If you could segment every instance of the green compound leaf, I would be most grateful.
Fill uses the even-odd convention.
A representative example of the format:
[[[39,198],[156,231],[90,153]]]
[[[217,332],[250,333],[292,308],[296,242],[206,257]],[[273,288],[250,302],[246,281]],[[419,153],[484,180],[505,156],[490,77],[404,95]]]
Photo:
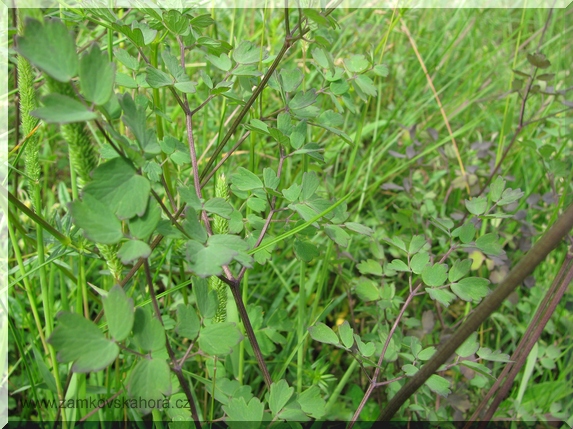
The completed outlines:
[[[451,393],[450,386],[450,382],[444,378],[435,374],[434,374],[424,383],[429,387],[431,391],[440,395],[440,396],[447,397]]]
[[[436,352],[436,348],[432,346],[426,348],[419,352],[416,356],[416,358],[422,361],[426,361],[430,359],[434,354]]]
[[[140,31],[143,37],[143,43],[146,45],[150,44],[155,38],[157,34],[157,30],[150,28],[146,23],[142,22],[138,22],[134,21],[131,25],[133,32]]]
[[[385,64],[377,64],[379,65],[375,65],[372,70],[375,74],[379,76],[384,77],[388,76],[389,72],[388,66]]]
[[[355,291],[359,298],[365,301],[375,301],[381,299],[380,289],[374,281],[370,279],[363,278],[356,287]]]
[[[84,230],[85,236],[92,241],[104,244],[115,244],[123,238],[121,223],[107,205],[104,204],[94,197],[88,194],[85,194],[82,201],[75,201],[69,204],[71,214],[75,224]]]
[[[418,253],[417,253],[412,257],[410,262],[410,266],[412,270],[415,274],[421,274],[424,268],[428,265],[430,261],[430,257],[428,252],[423,251]]]
[[[134,311],[133,300],[127,297],[122,287],[115,285],[102,300],[105,314],[108,325],[109,333],[115,341],[123,341],[129,334],[133,326],[134,320]]]
[[[370,228],[361,224],[353,222],[346,222],[345,225],[348,229],[362,235],[371,236],[373,235],[374,231]]]
[[[497,176],[490,186],[490,188],[489,195],[492,200],[492,201],[497,202],[501,197],[502,193],[505,188],[505,184],[506,182],[501,176]]]
[[[142,258],[147,258],[151,254],[151,250],[150,246],[146,243],[142,241],[138,240],[129,240],[122,245],[117,254],[123,264],[127,264],[135,260]]]
[[[465,260],[455,260],[453,265],[449,271],[448,276],[448,280],[451,282],[456,282],[465,276],[469,273],[473,261],[470,258]]]
[[[302,410],[311,417],[315,419],[319,419],[323,417],[326,412],[326,403],[324,399],[320,396],[320,390],[317,386],[313,386],[308,389],[300,394],[297,400],[300,405]]]
[[[86,373],[99,371],[105,368],[115,360],[119,352],[119,348],[114,342],[107,339],[98,327],[94,323],[75,313],[61,312],[58,317],[58,325],[54,330],[48,341],[54,348],[58,352],[57,356],[59,361],[64,363],[73,362],[72,370],[75,372]]]
[[[128,382],[128,396],[137,404],[137,408],[143,413],[148,413],[153,409],[162,408],[165,401],[165,397],[171,394],[171,378],[169,366],[165,360],[156,358],[151,359],[141,359],[137,364],[131,373]]]
[[[435,300],[439,302],[447,308],[455,298],[456,300],[456,295],[449,291],[444,289],[425,288],[425,289],[433,300]]]
[[[349,349],[353,346],[354,342],[354,335],[353,330],[348,321],[344,321],[338,328],[338,331],[343,344],[347,349]]]
[[[394,259],[392,262],[387,265],[388,267],[389,268],[395,271],[399,271],[406,272],[410,271],[410,270],[407,264],[403,261],[398,259]]]
[[[74,40],[65,25],[60,20],[52,18],[45,20],[44,24],[36,20],[30,18],[26,18],[23,36],[16,36],[16,51],[34,65],[55,79],[61,82],[67,82],[77,74],[79,63]]]
[[[372,274],[370,275],[382,276],[383,272],[382,271],[382,267],[379,262],[369,259],[368,260],[360,262],[357,267],[361,274],[365,275]]]
[[[215,21],[211,16],[210,14],[203,14],[195,17],[191,19],[190,24],[194,27],[201,28],[205,28],[215,23]]]
[[[264,168],[263,172],[264,186],[275,191],[280,182],[280,180],[277,176],[276,172],[271,168]]]
[[[457,228],[452,231],[452,237],[459,237],[461,242],[464,244],[467,244],[474,240],[475,232],[475,227],[472,223],[468,221],[462,226]]]
[[[198,343],[201,350],[209,355],[227,355],[233,352],[233,348],[244,338],[234,323],[226,322],[212,324],[201,329],[200,331]]]
[[[320,182],[315,172],[307,172],[303,174],[302,184],[302,188],[300,197],[301,201],[306,201],[310,199],[315,193],[319,186]]]
[[[520,199],[525,194],[519,188],[514,190],[515,189],[508,188],[503,191],[501,198],[498,202],[498,206],[504,206],[512,203]]]
[[[319,322],[314,325],[308,328],[311,337],[316,341],[329,344],[338,345],[340,342],[338,337],[330,327],[321,322]]]
[[[365,357],[369,357],[373,355],[376,349],[376,345],[372,342],[364,343],[359,335],[355,334],[354,335],[354,340],[355,338],[360,353]]]
[[[262,181],[255,174],[248,170],[242,167],[238,167],[237,171],[238,172],[231,177],[231,183],[235,185],[239,190],[243,191],[247,191],[264,187]]]
[[[326,233],[330,239],[343,248],[347,247],[350,239],[350,235],[342,228],[338,226],[334,225],[326,225],[324,228]]]
[[[196,84],[193,82],[189,81],[185,81],[183,82],[178,82],[174,84],[174,87],[180,91],[189,94],[195,93],[196,91]]]
[[[479,348],[479,343],[477,340],[477,332],[473,332],[456,351],[459,356],[464,358],[473,355]]]
[[[82,93],[88,101],[92,102],[97,105],[103,105],[110,99],[113,93],[113,86],[115,78],[115,65],[109,62],[108,56],[100,50],[98,45],[94,43],[90,49],[81,57],[79,68],[79,75]]]
[[[356,83],[356,84],[365,95],[373,97],[376,97],[377,93],[377,91],[372,79],[365,75],[358,75],[354,82]]]
[[[130,69],[136,71],[139,67],[139,61],[134,57],[129,54],[126,50],[122,49],[118,49],[114,50],[115,59],[116,58],[125,66]]]
[[[221,217],[226,219],[230,219],[231,214],[234,209],[224,198],[217,197],[206,201],[203,207],[207,212],[215,214]]]
[[[419,370],[417,367],[411,364],[406,364],[401,367],[401,369],[405,372],[406,376],[411,377],[416,374]]]
[[[254,397],[247,403],[244,397],[236,398],[231,398],[227,405],[222,406],[224,412],[228,415],[226,422],[231,429],[256,429],[260,428],[263,417],[264,409],[264,405],[258,398]]]
[[[118,32],[123,34],[138,47],[142,47],[146,44],[142,30],[139,28],[133,28],[128,25],[122,25],[118,23],[113,23],[112,26]]]
[[[276,383],[273,383],[270,388],[269,403],[269,408],[275,417],[284,407],[292,396],[294,392],[294,387],[289,387],[287,382],[283,378]]]
[[[208,235],[206,230],[204,226],[200,223],[198,218],[193,208],[189,207],[187,213],[187,217],[183,224],[183,227],[186,233],[194,240],[196,240],[201,243],[205,243],[207,241]]]
[[[491,375],[491,369],[489,368],[485,365],[475,362],[468,360],[461,360],[460,364],[473,370],[487,378],[493,382],[495,382],[496,378]]]
[[[136,309],[134,321],[133,332],[134,335],[133,339],[135,344],[144,351],[153,351],[162,349],[165,345],[165,331],[160,321],[147,310],[140,307]]]
[[[470,213],[476,215],[480,215],[484,213],[486,211],[487,207],[487,198],[485,197],[477,197],[470,200],[465,200],[465,203],[466,207]]]
[[[282,190],[282,192],[285,197],[288,201],[292,202],[296,201],[299,197],[301,192],[301,186],[296,183],[293,183],[289,188],[285,189]]]
[[[200,277],[216,276],[222,273],[222,266],[228,264],[233,260],[235,260],[244,266],[248,267],[252,266],[252,258],[246,252],[248,249],[248,244],[237,236],[225,234],[219,234],[209,237],[206,247],[196,241],[189,241],[187,244],[187,253],[191,267],[195,273]]]
[[[484,297],[488,294],[489,290],[488,285],[490,283],[487,279],[476,277],[469,277],[461,280],[457,283],[454,283],[450,286],[452,291],[460,298],[466,301],[478,302]]]
[[[477,248],[486,254],[490,255],[499,256],[502,252],[502,248],[499,243],[499,239],[496,233],[487,233],[477,239],[475,243]]]
[[[232,56],[235,61],[240,64],[253,64],[265,59],[268,57],[268,53],[263,52],[261,56],[261,50],[256,46],[250,42],[246,41],[242,41],[238,47],[234,49]]]
[[[88,184],[84,189],[84,193],[92,196],[108,206],[120,219],[129,219],[135,216],[143,216],[146,210],[151,188],[149,180],[146,178],[137,174],[131,163],[120,157],[117,157],[97,167],[93,174],[93,181]]]
[[[134,217],[129,220],[129,229],[132,236],[141,240],[147,240],[154,231],[161,219],[161,210],[158,204],[154,199],[150,199],[148,203],[147,208],[143,216],[139,217],[139,216]]]
[[[189,29],[190,25],[188,17],[183,15],[177,10],[171,9],[163,13],[163,23],[168,30],[177,35],[185,36],[189,33]]]
[[[151,66],[147,66],[146,73],[147,71],[146,82],[153,88],[159,88],[172,85],[174,84],[173,78],[168,74],[162,71]]]
[[[180,335],[186,338],[193,340],[196,338],[199,333],[200,327],[200,321],[195,310],[192,306],[187,306],[180,304],[177,308],[177,321],[176,332]]]
[[[420,235],[416,235],[414,236],[413,236],[408,247],[408,252],[411,256],[412,255],[418,252],[423,248],[426,243],[426,239],[424,236]]]
[[[349,59],[344,60],[344,64],[345,64],[347,69],[352,73],[360,73],[367,69],[370,65],[368,61],[364,55],[359,54],[357,55],[352,55]]]
[[[422,271],[421,275],[423,280],[426,285],[434,287],[443,285],[447,279],[447,272],[448,268],[446,264],[438,264],[440,263],[430,266],[426,266]]]
[[[247,200],[247,205],[253,212],[260,213],[266,210],[267,206],[267,201],[257,197],[252,197]]]
[[[527,57],[528,62],[534,66],[539,68],[544,69],[548,68],[551,64],[544,54],[540,53],[529,54],[528,52]]]
[[[504,362],[508,363],[511,362],[510,357],[508,354],[503,353],[499,350],[493,351],[491,349],[482,347],[477,351],[477,355],[481,358],[485,360],[493,361],[498,362]]]
[[[299,240],[295,238],[294,247],[295,254],[299,260],[306,262],[311,262],[312,260],[320,255],[320,253],[317,247],[311,243],[306,241]]]
[[[232,66],[232,62],[228,55],[224,53],[222,53],[219,57],[212,55],[209,54],[205,55],[205,59],[215,66],[216,67],[224,71],[228,71],[230,70]]]
[[[194,278],[193,281],[193,290],[199,311],[202,317],[206,319],[212,318],[215,314],[217,307],[217,299],[216,292],[208,286],[207,280],[200,278]]]
[[[89,121],[97,118],[97,114],[88,109],[85,105],[78,101],[64,95],[53,93],[55,94],[49,94],[42,99],[44,106],[34,110],[30,114],[33,116],[41,119],[47,123],[56,123],[63,124]]]
[[[315,89],[312,89],[305,92],[301,91],[297,92],[294,97],[290,100],[288,104],[291,109],[302,109],[311,105],[316,101],[317,95]]]
[[[313,58],[319,66],[325,69],[328,69],[333,62],[332,58],[330,58],[330,53],[319,47],[317,47],[312,50],[312,56]]]
[[[285,92],[294,92],[300,85],[303,79],[303,75],[300,69],[297,68],[292,70],[288,70],[282,69],[279,75],[279,81],[282,87]]]

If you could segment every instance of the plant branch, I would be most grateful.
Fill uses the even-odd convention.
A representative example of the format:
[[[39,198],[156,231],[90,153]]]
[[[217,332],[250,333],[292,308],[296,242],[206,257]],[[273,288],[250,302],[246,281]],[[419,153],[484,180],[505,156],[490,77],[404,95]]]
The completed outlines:
[[[177,359],[166,334],[165,337],[166,348],[172,364],[172,371],[175,373],[180,385],[184,392],[189,404],[192,417],[195,423],[197,429],[201,428],[198,415],[197,410],[188,381],[183,375],[182,368]],[[144,264],[145,275],[155,314],[156,317],[163,327],[163,322],[155,293],[151,274],[149,264],[147,259],[145,259]]]
[[[399,410],[402,405],[456,350],[501,304],[506,297],[530,275],[533,271],[560,242],[573,227],[573,203],[561,215],[554,224],[510,272],[498,287],[489,295],[483,301],[468,318],[465,323],[460,326],[448,341],[441,346],[434,355],[398,392],[390,401],[379,417],[380,421],[388,421]]]

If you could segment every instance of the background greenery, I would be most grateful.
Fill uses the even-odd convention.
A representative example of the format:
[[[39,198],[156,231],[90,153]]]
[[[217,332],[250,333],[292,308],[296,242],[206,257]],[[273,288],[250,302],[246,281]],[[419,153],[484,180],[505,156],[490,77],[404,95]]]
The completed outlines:
[[[10,352],[10,419],[45,421],[112,420],[191,420],[189,407],[174,407],[175,401],[192,399],[200,420],[267,421],[319,419],[374,420],[391,397],[502,278],[571,201],[572,182],[571,10],[335,10],[330,14],[290,8],[287,30],[284,10],[62,10],[15,10],[13,33],[20,35],[11,56],[10,165]],[[453,359],[399,411],[401,420],[468,419],[509,360],[567,255],[563,244],[501,307]],[[571,421],[572,296],[566,291],[495,419]],[[165,398],[173,406],[29,407],[25,400]],[[273,385],[269,388],[234,295],[224,282],[225,268],[242,277],[239,290]],[[240,124],[233,124],[284,45],[288,30],[293,36],[291,47]],[[208,162],[218,144],[228,159],[207,183],[214,164]],[[24,17],[61,19],[74,38],[56,21],[23,25]],[[190,117],[197,168],[187,143]],[[189,208],[174,227],[170,219],[185,203]],[[198,175],[205,184],[200,202],[193,187]],[[207,240],[206,217],[219,237]],[[178,67],[181,38],[185,47],[184,69]],[[309,30],[299,41],[296,25]],[[137,271],[131,269],[141,256],[145,261]],[[186,96],[192,115],[184,115]]]

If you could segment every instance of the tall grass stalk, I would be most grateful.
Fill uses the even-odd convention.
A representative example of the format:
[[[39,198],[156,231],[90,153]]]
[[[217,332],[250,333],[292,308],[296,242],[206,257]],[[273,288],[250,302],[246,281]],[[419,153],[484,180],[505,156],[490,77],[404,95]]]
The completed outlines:
[[[18,56],[18,82],[20,101],[19,105],[22,131],[28,140],[25,150],[25,168],[29,179],[28,184],[33,208],[38,216],[42,217],[42,189],[40,184],[39,139],[38,135],[35,131],[39,121],[30,114],[36,107],[36,102],[33,71],[30,64],[22,56]],[[54,326],[54,320],[49,292],[45,260],[45,252],[43,228],[40,224],[36,224],[36,238],[37,262],[39,269],[40,286],[43,306],[44,321],[43,326],[38,326],[39,332],[44,343],[44,347],[49,353],[52,366],[52,373],[55,379],[59,398],[63,398],[63,393],[55,350],[51,347],[47,347],[45,339],[50,336]],[[27,294],[34,312],[34,316],[38,325],[38,314],[30,284],[27,279],[20,255],[19,263],[26,286]],[[23,34],[23,25],[24,11],[19,12],[18,29],[19,33]],[[14,233],[10,230],[10,235],[14,238]],[[17,243],[13,244],[17,247]]]

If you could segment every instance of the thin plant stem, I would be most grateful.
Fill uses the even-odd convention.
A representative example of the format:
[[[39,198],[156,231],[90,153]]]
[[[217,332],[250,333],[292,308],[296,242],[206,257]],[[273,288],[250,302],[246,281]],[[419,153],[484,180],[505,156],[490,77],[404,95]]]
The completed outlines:
[[[487,296],[468,318],[455,332],[446,343],[441,346],[432,357],[398,392],[390,401],[379,417],[381,421],[389,420],[399,409],[404,402],[440,367],[471,334],[501,305],[503,301],[547,256],[561,241],[573,227],[573,204],[571,204],[559,217],[553,225],[535,244],[491,294]]]
[[[189,383],[182,371],[182,366],[177,359],[169,341],[167,334],[165,340],[168,354],[172,364],[172,370],[175,374],[184,392],[189,404],[192,417],[197,429],[201,428],[196,406],[191,392]],[[144,268],[146,280],[151,298],[152,304],[156,318],[160,321],[160,322],[163,327],[163,322],[156,295],[154,289],[153,282],[148,261],[146,259],[144,263]]]

